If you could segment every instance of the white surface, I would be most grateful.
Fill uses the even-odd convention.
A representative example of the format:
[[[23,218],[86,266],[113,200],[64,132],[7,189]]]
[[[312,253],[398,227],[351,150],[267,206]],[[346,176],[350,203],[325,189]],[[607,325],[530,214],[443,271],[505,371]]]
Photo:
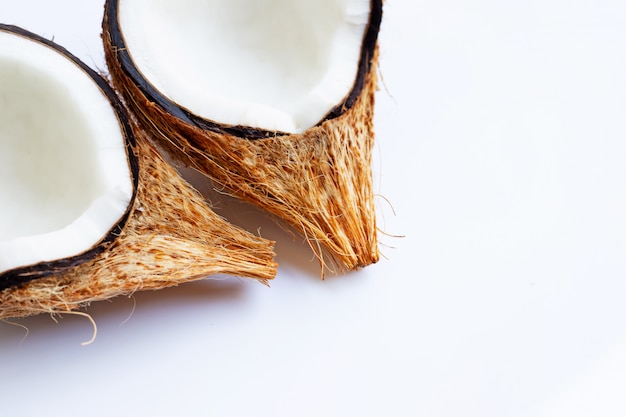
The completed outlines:
[[[126,213],[133,194],[133,186],[124,138],[119,121],[108,98],[92,78],[80,67],[53,49],[18,35],[2,31],[0,35],[0,192],[4,200],[0,208],[0,272],[41,262],[70,257],[83,253],[101,241]]]
[[[207,281],[92,306],[89,311],[98,324],[98,337],[92,345],[81,348],[80,343],[91,338],[91,325],[82,317],[64,316],[57,325],[47,316],[18,321],[31,329],[25,340],[23,329],[0,324],[0,384],[3,409],[13,415],[61,414],[68,415],[357,416],[619,416],[626,414],[626,279],[626,3],[619,1],[578,2],[550,0],[520,2],[443,0],[439,1],[387,1],[380,56],[385,88],[378,94],[375,174],[381,229],[400,238],[381,236],[386,259],[360,272],[319,281],[317,267],[305,245],[282,231],[255,210],[222,200],[219,212],[245,227],[277,240],[279,274],[270,289],[243,280]],[[57,39],[91,64],[102,66],[99,32],[101,1],[22,1],[0,6],[1,17]]]

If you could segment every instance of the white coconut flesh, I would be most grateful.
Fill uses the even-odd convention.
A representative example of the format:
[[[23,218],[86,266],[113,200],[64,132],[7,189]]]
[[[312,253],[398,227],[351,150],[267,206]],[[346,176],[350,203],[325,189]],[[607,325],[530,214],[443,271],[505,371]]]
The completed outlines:
[[[51,48],[17,35],[0,30],[0,273],[16,268],[79,255],[99,243],[126,213],[134,192],[123,133],[118,119],[108,99],[91,77],[72,61]]]
[[[357,76],[362,44],[371,13],[371,0],[118,0],[118,18],[123,38],[134,65],[154,88],[172,101],[196,115],[226,125],[240,125],[259,129],[292,133],[300,133],[317,124],[350,93]]]

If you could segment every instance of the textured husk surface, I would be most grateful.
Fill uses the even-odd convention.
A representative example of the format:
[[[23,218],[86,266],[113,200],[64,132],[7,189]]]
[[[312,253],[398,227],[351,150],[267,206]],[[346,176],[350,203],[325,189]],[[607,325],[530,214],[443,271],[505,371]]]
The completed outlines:
[[[206,175],[221,191],[256,205],[282,219],[304,235],[324,268],[335,270],[355,269],[377,262],[379,258],[371,165],[374,140],[373,116],[375,92],[377,88],[377,56],[372,57],[370,69],[363,89],[355,104],[340,116],[329,120],[300,134],[275,136],[251,140],[219,131],[204,129],[173,116],[143,93],[122,68],[105,24],[103,35],[107,63],[113,82],[141,123],[172,157]]]
[[[135,202],[129,219],[121,235],[110,244],[103,253],[92,260],[63,272],[2,291],[0,295],[0,318],[21,317],[44,313],[59,313],[73,311],[94,302],[143,290],[156,290],[203,278],[216,274],[223,274],[254,278],[265,284],[277,274],[272,242],[246,232],[230,224],[213,212],[200,194],[184,181],[169,163],[164,160],[140,130],[135,129],[137,138],[136,152],[139,159],[139,182]]]

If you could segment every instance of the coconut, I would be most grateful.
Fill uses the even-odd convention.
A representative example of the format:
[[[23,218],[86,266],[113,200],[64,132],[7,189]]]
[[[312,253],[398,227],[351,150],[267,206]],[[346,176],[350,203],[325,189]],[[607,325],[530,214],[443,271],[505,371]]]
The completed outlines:
[[[273,0],[187,1],[107,0],[105,7],[103,38],[106,58],[113,82],[142,124],[174,158],[203,173],[222,191],[257,205],[283,219],[306,237],[323,265],[351,269],[368,265],[379,260],[371,167],[374,136],[373,118],[377,63],[377,37],[382,15],[382,0]]]
[[[227,274],[251,277],[265,283],[275,275],[276,265],[273,260],[273,243],[232,226],[212,211],[198,192],[191,188],[163,158],[131,119],[107,82],[63,48],[34,34],[13,26],[0,25],[0,164],[0,318],[26,316],[44,312],[64,312],[76,309],[91,302],[146,289],[157,289],[217,274]]]

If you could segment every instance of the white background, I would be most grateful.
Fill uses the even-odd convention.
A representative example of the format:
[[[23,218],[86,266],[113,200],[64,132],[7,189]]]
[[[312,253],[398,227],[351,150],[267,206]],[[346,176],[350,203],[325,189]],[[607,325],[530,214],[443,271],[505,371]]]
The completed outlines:
[[[320,281],[319,269],[305,243],[288,235],[257,210],[209,193],[220,214],[277,242],[279,272],[270,289],[244,279],[210,280],[93,305],[88,311],[99,325],[96,342],[81,347],[93,334],[86,318],[64,315],[57,324],[48,315],[16,321],[30,331],[0,322],[0,405],[5,415],[296,416],[626,416],[626,56],[626,2],[619,0],[437,0],[388,0],[381,37],[381,67],[384,83],[377,97],[375,183],[385,259],[359,272]],[[99,35],[103,1],[0,1],[0,18],[54,39],[93,67],[104,68]]]

